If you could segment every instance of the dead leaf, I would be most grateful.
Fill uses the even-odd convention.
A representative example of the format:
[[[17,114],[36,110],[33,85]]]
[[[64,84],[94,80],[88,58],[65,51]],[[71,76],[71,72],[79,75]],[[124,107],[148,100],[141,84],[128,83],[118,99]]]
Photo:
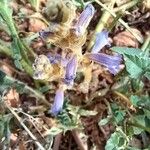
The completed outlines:
[[[117,34],[117,35],[113,37],[114,44],[117,46],[126,46],[138,48],[139,47],[139,43],[135,37],[128,31],[124,31]],[[138,35],[138,37],[140,37],[143,41],[143,37],[140,31],[134,28],[132,28],[132,31]]]
[[[39,14],[37,13],[31,16],[33,17],[29,19],[29,31],[32,32],[39,32],[41,30],[46,28],[47,27],[45,23],[41,20],[39,19],[43,17]]]
[[[6,62],[1,62],[3,63],[2,65],[0,61],[0,69],[6,73],[7,75],[12,76],[13,73],[12,68],[11,70],[9,66],[4,63]]]
[[[12,107],[18,107],[20,103],[19,99],[19,95],[16,91],[15,89],[11,89],[6,95],[5,98],[7,102],[8,105]]]

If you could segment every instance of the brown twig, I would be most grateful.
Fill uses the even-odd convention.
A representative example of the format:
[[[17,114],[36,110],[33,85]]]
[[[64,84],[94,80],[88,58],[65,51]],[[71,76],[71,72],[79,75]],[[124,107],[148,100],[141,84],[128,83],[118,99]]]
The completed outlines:
[[[12,114],[13,114],[20,124],[26,131],[33,140],[40,150],[45,150],[45,149],[37,139],[28,128],[23,122],[22,120],[18,115],[13,109],[14,108],[12,108],[8,105],[5,103],[4,102],[5,105]]]
[[[85,146],[81,140],[79,136],[78,131],[74,129],[73,131],[72,129],[72,134],[77,144],[80,149],[81,150],[87,150],[85,147]]]
[[[60,134],[56,135],[54,142],[53,150],[59,150],[59,148],[62,136],[62,133],[58,133]]]

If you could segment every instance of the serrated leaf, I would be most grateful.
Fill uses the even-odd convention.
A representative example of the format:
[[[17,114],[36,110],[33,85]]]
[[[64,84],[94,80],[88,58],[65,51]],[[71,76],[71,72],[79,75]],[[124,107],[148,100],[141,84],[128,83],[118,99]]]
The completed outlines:
[[[119,132],[113,132],[115,133],[111,134],[111,136],[108,140],[105,147],[105,150],[113,150],[115,147],[115,150],[120,150],[118,146],[120,138],[122,137]]]
[[[136,55],[140,55],[142,52],[140,49],[136,48],[120,47],[113,47],[110,49],[118,53],[123,54],[131,55],[135,56]]]
[[[111,134],[110,138],[108,139],[105,147],[105,150],[125,150],[125,149],[129,143],[129,138],[123,131],[121,127],[117,127],[115,132]]]
[[[141,57],[129,55],[125,55],[125,63],[127,72],[129,73],[131,78],[135,78],[136,79],[141,77],[147,75],[147,72],[150,72],[150,59],[146,57]]]

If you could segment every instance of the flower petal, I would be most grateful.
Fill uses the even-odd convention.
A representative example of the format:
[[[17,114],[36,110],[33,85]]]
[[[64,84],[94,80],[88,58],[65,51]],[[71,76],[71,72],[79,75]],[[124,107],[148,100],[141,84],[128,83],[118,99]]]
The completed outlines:
[[[56,55],[52,55],[48,54],[47,56],[51,64],[55,64],[59,62],[60,60],[61,62],[61,55],[57,54]]]
[[[76,76],[77,66],[77,56],[76,55],[72,57],[68,63],[66,67],[66,71],[65,78],[64,80],[65,84],[69,85],[73,85],[73,82]]]
[[[111,73],[115,75],[116,74],[120,71],[120,67],[119,66],[121,63],[122,59],[121,55],[117,54],[113,56],[108,55],[106,54],[98,53],[96,54],[87,54],[87,57],[93,61],[94,61],[100,64],[105,66],[110,72]]]
[[[58,89],[56,92],[53,105],[52,104],[51,112],[54,116],[58,115],[58,114],[62,109],[64,101],[64,91],[62,89]]]
[[[110,45],[108,38],[108,33],[105,29],[104,31],[97,33],[95,43],[92,49],[91,53],[97,53],[106,45]]]
[[[88,4],[80,15],[80,16],[75,26],[76,31],[76,35],[78,36],[83,35],[92,18],[94,16],[95,10],[95,9],[92,4]]]
[[[48,54],[47,56],[49,60],[50,63],[53,64],[59,64],[59,63],[64,67],[66,67],[67,63],[68,63],[68,59],[64,58],[61,58],[63,57],[59,54],[55,54],[55,55]]]

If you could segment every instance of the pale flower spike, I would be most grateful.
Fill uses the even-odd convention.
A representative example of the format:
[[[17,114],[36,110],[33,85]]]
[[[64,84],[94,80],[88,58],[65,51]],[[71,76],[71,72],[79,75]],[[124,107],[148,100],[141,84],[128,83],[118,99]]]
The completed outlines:
[[[111,73],[115,75],[120,71],[120,66],[122,59],[121,55],[117,54],[113,56],[108,55],[106,54],[98,53],[96,54],[89,54],[87,55],[90,60],[91,58],[91,60],[96,62],[106,67],[109,71]]]
[[[104,31],[97,33],[94,46],[93,47],[91,53],[98,53],[105,45],[109,45],[110,47],[110,44],[108,38],[108,33],[105,29]]]
[[[69,85],[73,85],[74,80],[76,76],[77,66],[77,57],[75,54],[75,57],[74,55],[68,63],[66,67],[66,71],[65,78],[64,80],[65,84]]]
[[[57,116],[60,111],[62,110],[64,101],[64,91],[62,89],[58,89],[56,92],[53,105],[52,104],[51,113],[52,114],[55,116]]]
[[[86,29],[89,24],[91,20],[94,15],[95,11],[95,9],[92,4],[88,4],[80,15],[80,16],[76,24],[75,25],[75,32],[77,36],[80,36],[84,34],[86,30]]]

